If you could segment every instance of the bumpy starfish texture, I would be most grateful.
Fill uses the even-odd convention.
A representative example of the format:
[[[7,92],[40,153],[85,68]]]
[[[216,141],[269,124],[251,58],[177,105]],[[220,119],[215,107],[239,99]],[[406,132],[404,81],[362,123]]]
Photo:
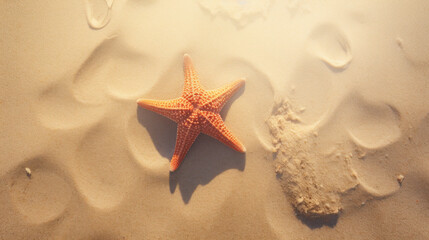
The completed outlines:
[[[185,81],[183,93],[181,97],[170,100],[159,100],[141,99],[137,100],[138,105],[144,108],[164,116],[178,123],[175,150],[170,163],[170,171],[176,171],[193,143],[199,134],[202,133],[210,136],[239,152],[245,152],[246,150],[244,146],[226,127],[219,113],[229,98],[245,84],[243,79],[238,80],[218,89],[212,90],[204,90],[200,84],[199,79],[189,55],[185,54],[183,69],[184,69]]]

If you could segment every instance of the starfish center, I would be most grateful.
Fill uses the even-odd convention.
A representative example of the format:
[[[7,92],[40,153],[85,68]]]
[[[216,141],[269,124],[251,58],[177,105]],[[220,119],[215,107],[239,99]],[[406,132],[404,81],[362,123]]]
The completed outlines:
[[[195,70],[189,55],[185,54],[184,59],[184,68],[185,80],[184,91],[181,97],[170,100],[162,100],[140,99],[136,102],[142,107],[155,112],[169,118],[178,123],[175,151],[170,163],[170,171],[175,171],[179,166],[191,146],[199,134],[202,133],[212,137],[239,152],[245,152],[246,150],[244,146],[226,127],[219,113],[226,102],[238,89],[244,85],[244,79],[237,80],[221,88],[213,90],[204,90],[199,83],[198,76]]]

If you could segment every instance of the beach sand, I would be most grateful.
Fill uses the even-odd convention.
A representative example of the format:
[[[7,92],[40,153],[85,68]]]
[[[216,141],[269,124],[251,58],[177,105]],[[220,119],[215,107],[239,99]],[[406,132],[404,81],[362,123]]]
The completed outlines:
[[[0,239],[429,239],[429,27],[429,1],[345,1],[203,0],[169,1],[152,0],[16,1],[1,1],[0,130]],[[187,53],[192,57],[202,85],[209,91],[241,78],[246,78],[245,87],[238,91],[221,112],[226,125],[245,145],[247,153],[240,153],[205,135],[199,136],[177,171],[169,173],[169,163],[175,147],[176,122],[136,106],[137,98],[172,99],[181,96],[184,81],[182,69],[183,57]]]

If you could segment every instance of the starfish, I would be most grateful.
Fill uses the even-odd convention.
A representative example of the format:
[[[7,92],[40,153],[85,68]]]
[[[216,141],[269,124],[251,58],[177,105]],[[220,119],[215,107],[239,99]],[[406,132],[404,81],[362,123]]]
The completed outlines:
[[[169,118],[177,123],[177,130],[176,143],[174,153],[170,162],[170,171],[173,172],[179,167],[185,156],[199,134],[203,133],[216,139],[235,150],[244,153],[246,150],[244,146],[226,127],[219,113],[225,104],[231,96],[245,84],[243,79],[237,80],[223,87],[213,90],[204,90],[199,82],[199,78],[189,55],[185,54],[183,68],[185,78],[184,89],[181,97],[175,99],[169,100],[138,99],[137,102],[139,106]]]

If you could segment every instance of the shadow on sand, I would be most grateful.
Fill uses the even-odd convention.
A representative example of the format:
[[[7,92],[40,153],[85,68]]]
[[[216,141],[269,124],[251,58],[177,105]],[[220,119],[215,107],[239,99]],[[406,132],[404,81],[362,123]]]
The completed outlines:
[[[297,217],[302,223],[306,225],[311,229],[315,229],[320,228],[324,226],[329,226],[327,227],[333,228],[336,226],[338,219],[339,215],[338,214],[334,214],[323,216],[318,217],[316,218],[306,217],[301,215],[297,212],[295,212],[295,213]]]
[[[171,173],[169,179],[171,193],[175,192],[177,185],[179,185],[183,201],[187,204],[190,200],[196,188],[200,185],[206,185],[219,174],[229,169],[236,169],[244,172],[245,164],[245,154],[237,152],[214,139],[202,134],[200,134],[190,149],[180,167],[175,172]],[[137,116],[140,124],[147,129],[156,148],[164,158],[171,159],[174,151],[176,135],[177,124],[165,117],[157,114],[148,110],[137,107]],[[221,115],[224,119],[232,103],[236,99],[245,92],[243,87],[231,98],[221,111]]]

